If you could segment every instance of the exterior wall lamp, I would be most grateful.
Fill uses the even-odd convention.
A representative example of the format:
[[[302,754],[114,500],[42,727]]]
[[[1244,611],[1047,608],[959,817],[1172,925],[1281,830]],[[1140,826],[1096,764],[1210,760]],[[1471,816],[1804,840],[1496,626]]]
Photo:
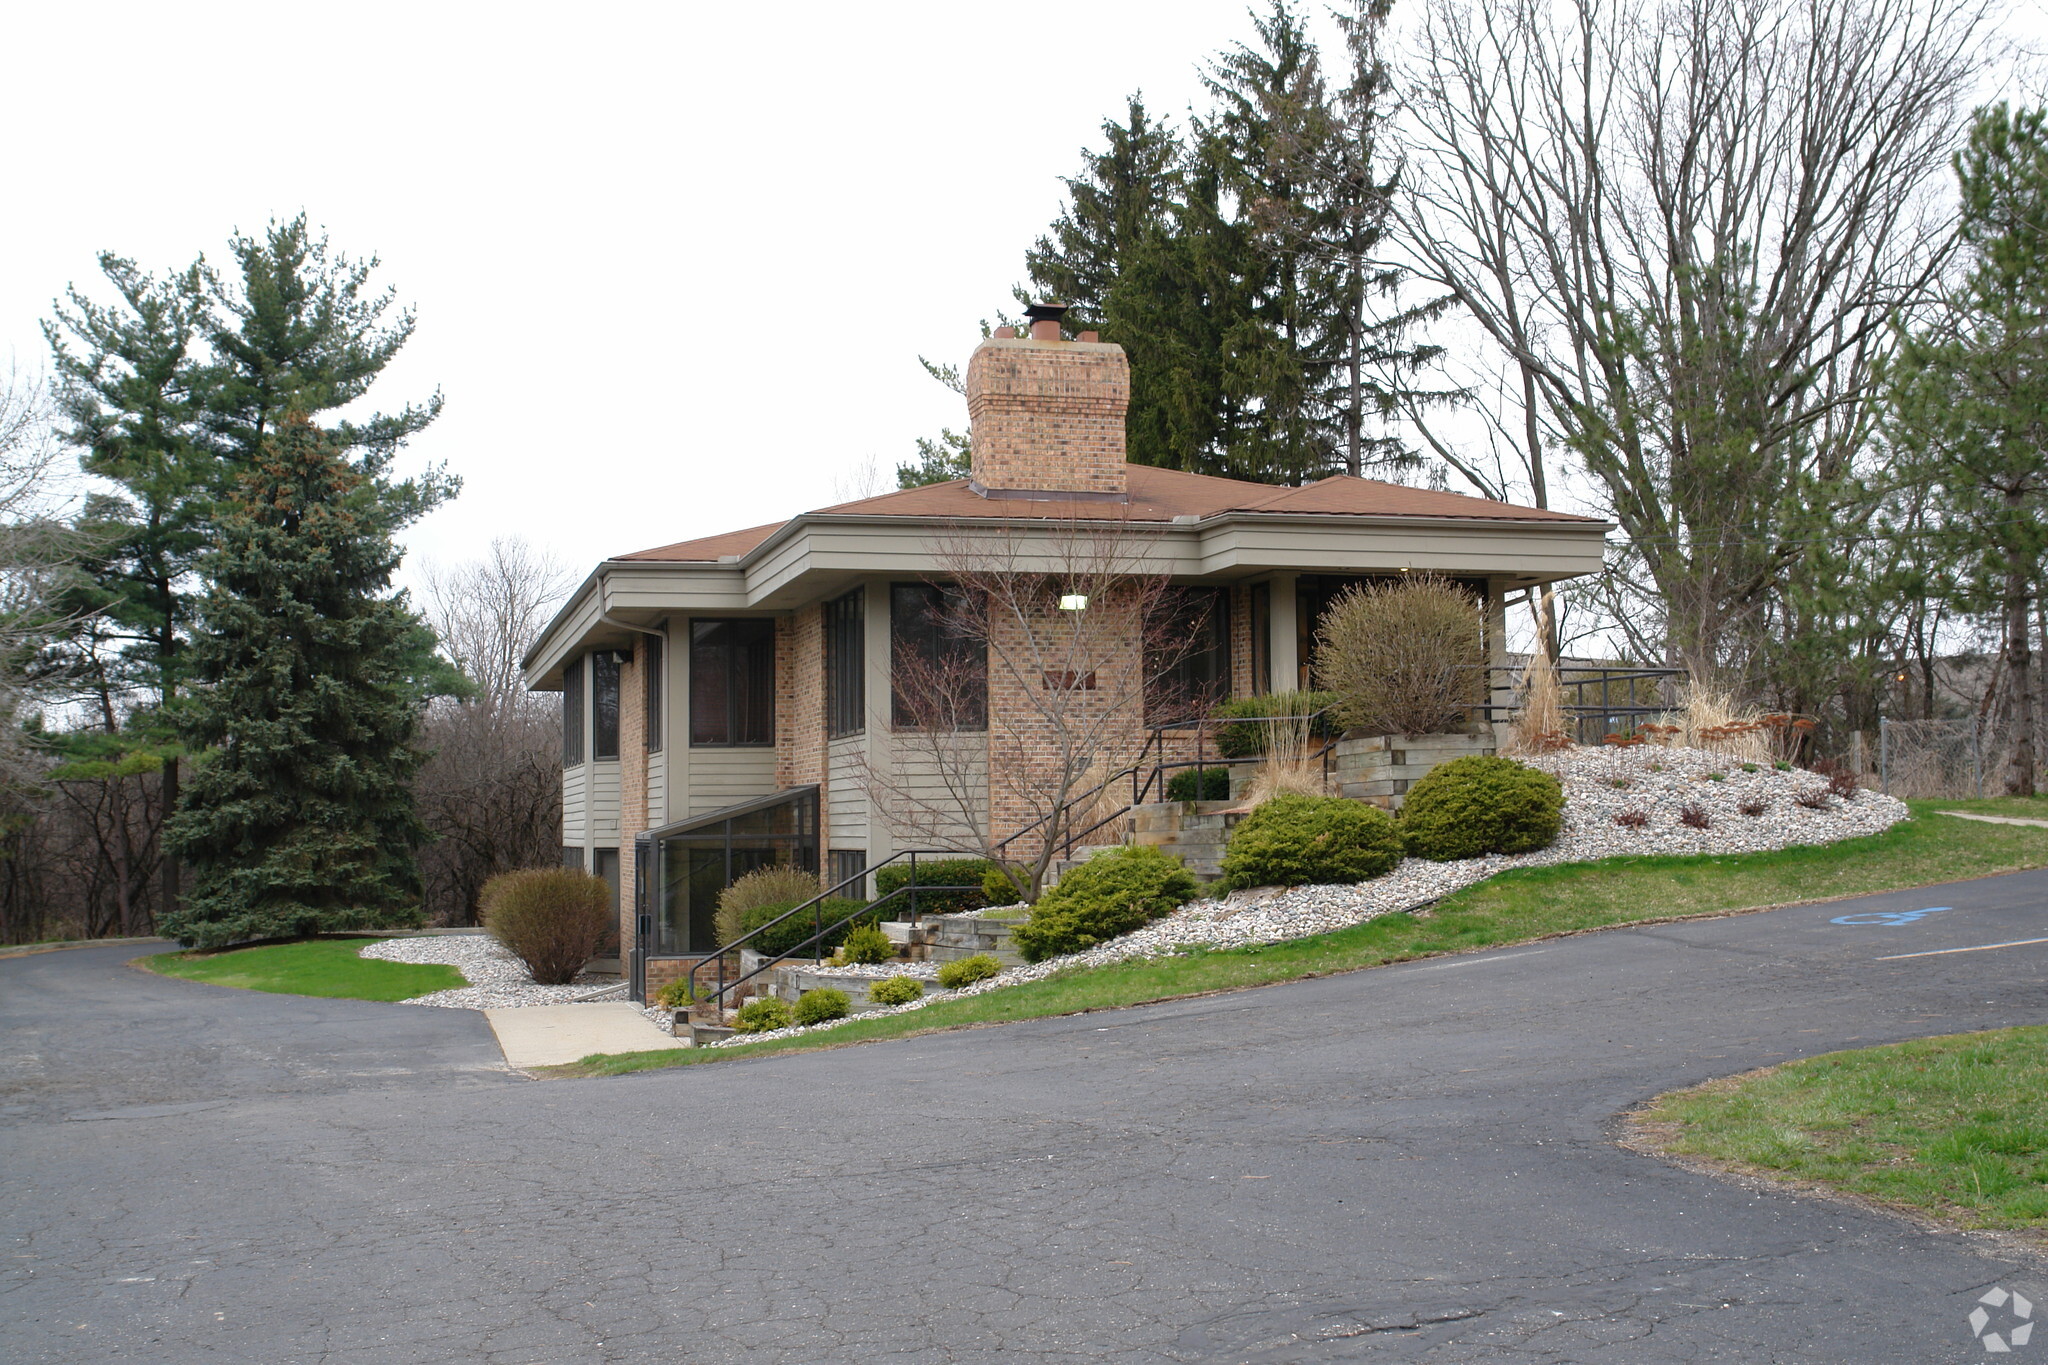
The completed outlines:
[[[1086,610],[1089,598],[1083,594],[1066,594],[1059,597],[1059,609],[1063,611],[1081,611]]]

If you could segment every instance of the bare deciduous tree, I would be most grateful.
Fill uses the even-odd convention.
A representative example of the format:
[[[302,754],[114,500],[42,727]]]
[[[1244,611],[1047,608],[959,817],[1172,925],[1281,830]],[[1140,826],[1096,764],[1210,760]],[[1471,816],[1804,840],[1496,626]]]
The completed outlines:
[[[1816,543],[1851,533],[1868,510],[1858,481],[1894,316],[1923,304],[1949,256],[1950,220],[1933,198],[1984,55],[1989,6],[1981,0],[1703,0],[1645,8],[1604,0],[1431,0],[1420,34],[1421,81],[1411,100],[1417,175],[1405,210],[1425,276],[1454,294],[1512,365],[1501,426],[1541,503],[1555,451],[1570,451],[1596,480],[1642,574],[1652,625],[1641,641],[1696,672],[1741,675],[1775,601]],[[1440,441],[1435,448],[1483,489],[1487,484]]]
[[[894,724],[888,758],[863,767],[862,782],[899,839],[988,858],[1008,868],[1020,894],[1033,898],[1071,835],[1082,833],[1104,801],[1093,789],[1137,759],[1147,740],[1146,715],[1172,703],[1154,680],[1190,647],[1186,620],[1170,610],[1172,587],[1148,562],[1156,538],[1119,520],[1012,527],[957,527],[937,538],[937,557],[944,570],[933,648],[901,647],[892,661]]]
[[[495,540],[485,558],[427,577],[426,608],[447,656],[462,669],[476,690],[470,697],[433,701],[421,729],[421,743],[434,751],[414,782],[420,817],[436,837],[420,857],[428,912],[443,923],[473,923],[483,885],[498,873],[557,862],[560,848],[561,792],[559,712],[545,695],[525,692],[519,661],[566,593],[567,578],[557,563],[516,538]]]

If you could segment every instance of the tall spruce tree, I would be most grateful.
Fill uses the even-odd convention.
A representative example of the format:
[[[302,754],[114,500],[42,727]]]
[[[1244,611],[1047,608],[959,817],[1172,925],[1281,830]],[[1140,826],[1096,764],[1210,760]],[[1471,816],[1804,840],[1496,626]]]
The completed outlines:
[[[1176,131],[1150,117],[1140,93],[1128,96],[1124,123],[1107,118],[1102,125],[1105,151],[1082,150],[1083,172],[1062,180],[1067,198],[1060,215],[1026,255],[1026,268],[1037,298],[1069,304],[1068,327],[1098,331],[1106,325],[1108,301],[1142,243],[1167,222],[1177,206],[1182,172],[1182,147]]]
[[[186,944],[209,948],[249,939],[415,923],[420,915],[415,851],[425,835],[414,814],[410,782],[423,757],[411,744],[425,691],[433,636],[389,584],[400,559],[375,479],[343,455],[342,440],[293,412],[272,428],[223,505],[192,657],[198,683],[184,713],[187,740],[204,753],[166,830],[167,842],[192,871],[186,902],[162,916],[160,930]]]
[[[1961,200],[1960,235],[1970,267],[1942,322],[1904,347],[1894,394],[1894,434],[1908,461],[1905,473],[1933,490],[1937,521],[1935,538],[1957,568],[1957,608],[1991,617],[1998,626],[2016,739],[2004,780],[2009,794],[2032,794],[2038,784],[2030,613],[2048,578],[2048,109],[2013,111],[2001,105],[1981,113],[1956,164]]]

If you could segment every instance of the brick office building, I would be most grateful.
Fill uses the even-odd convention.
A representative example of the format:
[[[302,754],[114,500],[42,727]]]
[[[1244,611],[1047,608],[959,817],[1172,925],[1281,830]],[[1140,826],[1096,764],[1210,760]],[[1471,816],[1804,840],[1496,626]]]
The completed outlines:
[[[729,878],[769,862],[792,862],[842,878],[931,839],[931,809],[914,819],[919,782],[937,786],[968,818],[1006,829],[1031,817],[1003,777],[1031,761],[1032,727],[1018,679],[1112,692],[1150,666],[1135,625],[1126,634],[1128,657],[1106,657],[1087,674],[989,669],[986,695],[939,740],[906,711],[906,661],[944,653],[938,622],[964,546],[980,537],[1038,573],[1072,561],[1074,544],[1114,542],[1135,552],[1193,625],[1167,665],[1198,700],[1307,686],[1317,616],[1348,583],[1417,570],[1466,581],[1486,602],[1491,648],[1500,653],[1508,595],[1601,568],[1606,523],[1581,517],[1344,476],[1285,488],[1125,463],[1123,424],[1130,380],[1123,350],[1088,333],[1063,340],[1056,310],[1037,310],[1027,337],[1001,330],[975,350],[967,371],[973,476],[803,513],[787,521],[618,556],[598,565],[526,657],[528,686],[564,694],[564,857],[607,875],[620,890],[623,944],[641,953],[650,990],[711,949],[711,907]],[[1121,750],[1136,752],[1148,720],[1131,707]],[[652,923],[647,942],[635,944],[634,904]],[[962,775],[985,785],[979,801],[962,799]],[[950,750],[957,761],[942,775],[929,769]]]

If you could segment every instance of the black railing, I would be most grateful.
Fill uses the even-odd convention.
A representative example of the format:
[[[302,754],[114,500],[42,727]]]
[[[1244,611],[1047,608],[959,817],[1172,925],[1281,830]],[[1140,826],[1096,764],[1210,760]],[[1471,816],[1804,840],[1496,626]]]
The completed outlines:
[[[853,921],[870,916],[880,907],[903,898],[908,902],[910,924],[918,923],[918,892],[956,894],[964,888],[953,886],[920,886],[917,876],[918,857],[960,858],[957,852],[927,849],[902,851],[847,877],[799,905],[718,948],[715,958],[718,970],[718,987],[705,997],[699,975],[714,958],[699,959],[684,977],[691,1002],[701,1002],[722,1009],[729,992],[785,961],[811,950],[814,960],[822,961],[824,938]],[[823,920],[823,903],[852,884],[864,881],[878,870],[906,857],[909,861],[910,879],[907,884],[827,924]],[[808,910],[813,916],[814,934],[728,981],[728,961],[763,935],[803,915]]]
[[[1664,694],[1653,701],[1639,701],[1639,682],[1654,682],[1661,694],[1670,680],[1685,676],[1684,670],[1643,666],[1577,667],[1564,663],[1556,666],[1559,688],[1572,690],[1573,700],[1560,704],[1560,709],[1573,724],[1572,738],[1580,743],[1597,743],[1608,733],[1633,728],[1641,719],[1668,713],[1677,707],[1676,698]],[[1522,710],[1520,698],[1503,703],[1489,702],[1474,709],[1490,720],[1502,720]],[[1512,694],[1515,679],[1526,676],[1526,665],[1487,665],[1488,676],[1508,675],[1508,689]],[[1594,687],[1599,693],[1597,702],[1587,698]],[[1615,700],[1614,691],[1621,688],[1623,700]]]

